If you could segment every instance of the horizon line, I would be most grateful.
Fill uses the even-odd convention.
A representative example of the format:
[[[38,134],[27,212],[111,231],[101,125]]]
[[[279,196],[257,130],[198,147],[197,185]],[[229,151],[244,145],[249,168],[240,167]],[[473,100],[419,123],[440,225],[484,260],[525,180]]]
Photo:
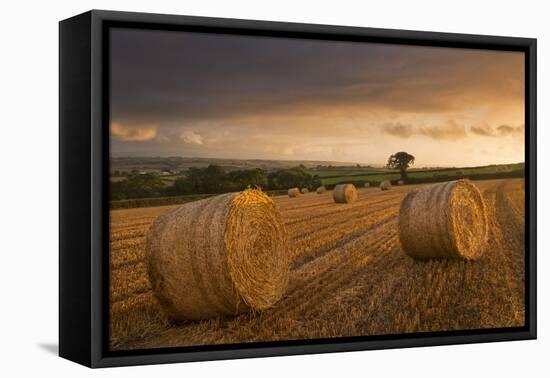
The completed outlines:
[[[274,159],[252,158],[234,158],[212,157],[184,156],[180,156],[176,155],[172,156],[156,156],[136,155],[134,156],[110,156],[110,161],[113,159],[124,159],[128,158],[133,159],[147,158],[166,159],[174,158],[189,159],[198,159],[207,160],[211,159],[224,160],[255,161],[271,161],[294,162],[328,163],[334,163],[350,165],[373,166],[385,166],[385,164],[353,162],[347,161],[321,160],[299,159]],[[422,164],[424,165],[409,167],[412,168],[472,168],[496,165],[494,166],[517,164],[525,164],[525,161],[502,163],[490,163],[482,165],[468,165],[460,166],[454,165]]]

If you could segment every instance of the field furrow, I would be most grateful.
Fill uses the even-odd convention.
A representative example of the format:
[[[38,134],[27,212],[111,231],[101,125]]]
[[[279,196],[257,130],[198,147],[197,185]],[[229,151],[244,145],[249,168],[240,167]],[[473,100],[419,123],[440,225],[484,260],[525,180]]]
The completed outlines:
[[[395,235],[380,235],[369,247],[366,247],[365,238],[358,238],[342,246],[331,251],[330,255],[327,254],[300,267],[294,271],[290,282],[288,291],[284,298],[275,306],[279,310],[272,315],[277,316],[281,313],[291,312],[295,307],[300,306],[307,301],[312,301],[316,298],[324,295],[325,289],[334,283],[347,278],[356,266],[361,265],[358,261],[368,258],[369,255],[376,252],[378,247],[395,237]]]
[[[352,240],[366,233],[379,225],[383,224],[396,215],[397,209],[386,209],[376,214],[372,217],[361,217],[349,223],[346,222],[338,223],[329,228],[324,229],[318,233],[311,234],[307,237],[292,241],[290,250],[295,260],[295,264],[299,265],[305,261],[311,260],[314,256],[318,256],[331,249],[336,248],[350,240]]]
[[[308,211],[306,215],[302,212],[298,215],[287,214],[290,210],[279,207],[285,218],[285,224],[288,228],[298,223],[311,222],[315,221],[311,215],[314,214],[319,219],[330,220],[341,220],[344,213],[347,216],[360,212],[368,206],[378,206],[385,203],[390,203],[401,199],[403,195],[394,195],[392,196],[385,196],[383,199],[376,196],[362,198],[360,197],[355,203],[349,204],[342,204],[336,205],[333,201],[324,208],[318,208],[313,211]]]

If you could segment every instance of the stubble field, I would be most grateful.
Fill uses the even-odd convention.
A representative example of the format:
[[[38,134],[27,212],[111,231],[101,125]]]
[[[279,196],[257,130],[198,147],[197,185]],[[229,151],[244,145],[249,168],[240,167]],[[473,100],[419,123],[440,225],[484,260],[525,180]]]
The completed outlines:
[[[282,214],[289,237],[289,249],[294,261],[288,290],[280,302],[267,311],[201,321],[190,321],[175,325],[168,323],[152,293],[147,274],[144,245],[147,229],[157,216],[171,207],[159,207],[111,211],[110,271],[110,348],[116,350],[337,337],[522,326],[524,322],[524,194],[521,179],[475,181],[482,192],[488,208],[490,223],[489,241],[485,255],[476,261],[438,260],[416,261],[406,256],[401,250],[397,233],[397,219],[401,200],[410,191],[423,185],[394,187],[384,193],[377,188],[359,189],[359,198],[354,204],[335,204],[330,191],[322,195],[311,193],[295,198],[279,196],[273,199]]]

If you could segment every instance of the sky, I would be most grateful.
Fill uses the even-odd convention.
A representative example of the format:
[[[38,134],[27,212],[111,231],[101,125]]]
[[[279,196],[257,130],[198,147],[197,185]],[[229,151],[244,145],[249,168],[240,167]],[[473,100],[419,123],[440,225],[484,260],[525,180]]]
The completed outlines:
[[[405,151],[417,157],[415,166],[473,166],[524,161],[524,53],[498,51],[265,37],[116,28],[111,33],[111,61],[110,128],[112,156],[172,156],[247,159],[320,160],[383,165],[392,153]]]

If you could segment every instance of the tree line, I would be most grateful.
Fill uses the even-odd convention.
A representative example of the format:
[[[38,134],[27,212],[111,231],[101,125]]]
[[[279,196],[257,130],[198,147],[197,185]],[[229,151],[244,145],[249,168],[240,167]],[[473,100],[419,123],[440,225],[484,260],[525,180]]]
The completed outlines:
[[[265,190],[280,190],[294,187],[314,189],[321,185],[320,176],[311,174],[302,167],[297,167],[272,171],[268,171],[258,168],[228,171],[220,166],[212,164],[204,168],[191,167],[185,176],[176,178],[172,185],[167,185],[158,175],[133,173],[124,180],[116,182],[111,182],[110,191],[111,200],[115,200],[196,194],[210,194],[240,191],[250,187],[259,187]]]

